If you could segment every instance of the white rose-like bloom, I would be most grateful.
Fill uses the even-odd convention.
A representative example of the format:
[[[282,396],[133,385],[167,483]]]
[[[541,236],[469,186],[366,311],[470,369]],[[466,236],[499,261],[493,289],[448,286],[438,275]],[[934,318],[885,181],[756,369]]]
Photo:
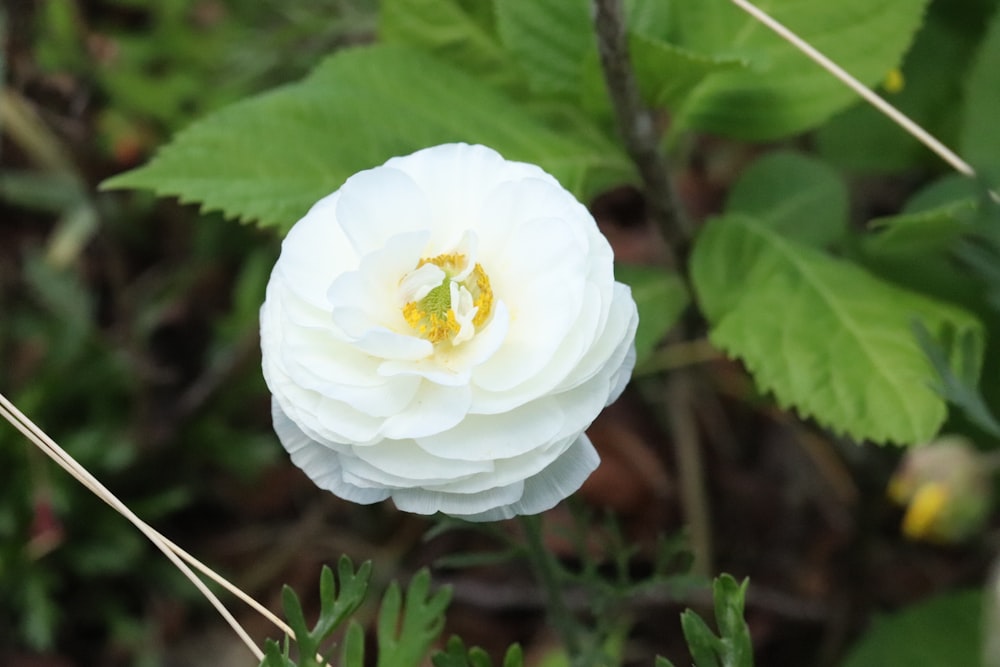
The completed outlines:
[[[584,431],[604,407],[619,396],[633,371],[637,310],[628,287],[613,280],[613,252],[588,211],[552,177],[536,166],[507,160],[483,145],[450,144],[428,148],[350,177],[339,190],[319,201],[288,233],[270,279],[261,313],[262,368],[272,396],[274,429],[293,460],[319,486],[349,501],[370,504],[390,497],[401,510],[423,514],[440,512],[470,520],[485,521],[545,511],[579,488],[600,461]]]

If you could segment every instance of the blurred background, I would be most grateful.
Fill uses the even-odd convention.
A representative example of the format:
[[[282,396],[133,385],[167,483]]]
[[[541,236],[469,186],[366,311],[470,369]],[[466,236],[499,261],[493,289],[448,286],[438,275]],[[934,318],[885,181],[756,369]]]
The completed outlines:
[[[296,80],[333,49],[374,39],[376,0],[228,0],[7,0],[0,12],[4,85],[0,109],[0,390],[146,520],[275,610],[285,582],[313,604],[319,567],[343,554],[375,561],[376,589],[446,555],[494,546],[484,535],[457,530],[424,541],[430,522],[384,506],[354,507],[316,489],[290,464],[270,428],[269,398],[259,371],[257,315],[280,238],[146,193],[100,192],[101,180],[144,162],[159,145],[196,118],[250,94]],[[743,370],[709,352],[698,412],[710,429],[706,461],[714,569],[753,579],[747,615],[762,665],[834,665],[874,612],[902,607],[938,591],[981,583],[992,553],[989,536],[959,545],[937,546],[907,541],[899,533],[902,512],[884,497],[899,452],[843,442],[758,400]],[[247,665],[254,661],[188,583],[125,521],[56,467],[12,429],[0,427],[0,666]],[[616,554],[628,553],[628,575],[684,571],[677,536],[681,534],[673,451],[662,430],[662,383],[648,377],[603,416],[590,432],[605,461],[577,501],[548,515],[552,547],[572,562],[610,570]],[[545,664],[555,641],[543,624],[542,599],[520,567],[505,563],[438,570],[435,581],[456,586],[450,629],[498,654],[511,641],[522,641],[532,664]],[[684,663],[677,613],[687,605],[705,606],[707,593],[674,577],[626,609],[636,624],[625,662],[648,665],[656,651]],[[680,179],[682,196],[696,219],[719,209],[727,187],[755,153],[741,144],[702,138]],[[647,227],[641,195],[627,187],[603,195],[591,205],[621,259],[647,263],[660,258],[656,233]],[[912,172],[860,182],[858,200],[865,215],[894,210],[928,173]],[[239,614],[257,638],[276,634],[250,612]],[[585,556],[564,533],[586,534]]]

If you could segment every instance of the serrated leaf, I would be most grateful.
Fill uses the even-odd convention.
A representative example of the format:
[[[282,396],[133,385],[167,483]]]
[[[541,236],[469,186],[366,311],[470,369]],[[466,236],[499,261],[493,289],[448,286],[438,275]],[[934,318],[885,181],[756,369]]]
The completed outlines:
[[[965,199],[942,205],[935,208],[874,219],[868,225],[877,232],[864,238],[864,249],[867,254],[879,257],[903,256],[918,257],[945,252],[953,247],[957,240],[972,230],[970,221],[977,208],[975,199]]]
[[[889,665],[905,665],[909,667],[973,666],[981,664],[979,652],[983,637],[981,628],[982,591],[976,590],[941,595],[896,613],[877,618],[872,626],[850,652],[842,667],[885,667]]]
[[[1000,112],[1000,68],[996,67],[1000,59],[1000,9],[995,9],[984,38],[974,58],[964,85],[965,101],[960,146],[962,152],[966,159],[977,165],[987,165],[994,169],[1000,166],[1000,127],[997,122]]]
[[[656,346],[674,325],[689,303],[689,296],[682,280],[675,274],[657,267],[621,264],[616,264],[615,269],[616,278],[630,286],[639,312],[639,325],[636,336],[637,363],[641,363],[652,353]]]
[[[749,63],[745,58],[726,56],[710,56],[698,53],[640,33],[629,34],[629,49],[637,84],[646,103],[651,106],[671,108],[678,104],[711,74],[734,69],[746,69]]]
[[[698,238],[692,257],[692,279],[702,309],[712,325],[710,340],[728,353],[743,360],[761,389],[774,393],[779,404],[856,439],[912,444],[926,441],[935,435],[947,415],[944,401],[930,388],[936,376],[911,331],[912,320],[920,319],[937,338],[946,327],[972,336],[974,344],[972,366],[980,367],[984,335],[978,321],[960,309],[893,286],[849,262],[835,258],[783,237],[760,220],[735,214],[711,220]],[[970,361],[957,358],[963,351],[953,347],[948,350],[950,362],[962,366]]]
[[[488,144],[509,159],[531,162],[547,170],[579,198],[586,199],[605,186],[631,178],[632,167],[622,150],[598,131],[584,132],[577,127],[556,129],[529,115],[522,105],[454,67],[413,48],[380,45],[344,50],[322,62],[304,81],[246,100],[217,112],[181,132],[146,165],[106,181],[104,188],[144,188],[201,204],[203,210],[220,210],[230,217],[288,228],[317,200],[337,189],[349,175],[427,146],[456,141]]]
[[[501,44],[493,26],[484,23],[479,16],[470,13],[469,8],[457,0],[381,0],[379,17],[379,37],[384,43],[399,44],[419,48],[458,66],[465,71],[501,88],[514,89],[523,87],[519,74]],[[477,0],[480,5],[490,5]]]
[[[747,214],[761,220],[788,238],[818,247],[827,246],[846,232],[848,219],[848,193],[842,180],[831,168],[816,159],[792,152],[773,152],[758,159],[744,172],[731,191],[726,204],[726,212]]]
[[[714,57],[743,57],[752,65],[749,69],[717,72],[706,78],[675,110],[671,132],[695,129],[750,140],[768,140],[800,132],[815,126],[856,100],[853,93],[795,49],[727,0],[672,3],[672,28],[665,41]],[[798,0],[774,0],[766,5],[767,12],[866,84],[873,84],[899,63],[921,21],[927,0],[841,0],[837,2],[802,2]]]
[[[592,52],[597,53],[590,13],[590,6],[587,0],[495,0],[496,4],[498,31],[506,49],[520,65],[533,90],[544,93],[562,93],[574,96],[580,90],[584,64]]]

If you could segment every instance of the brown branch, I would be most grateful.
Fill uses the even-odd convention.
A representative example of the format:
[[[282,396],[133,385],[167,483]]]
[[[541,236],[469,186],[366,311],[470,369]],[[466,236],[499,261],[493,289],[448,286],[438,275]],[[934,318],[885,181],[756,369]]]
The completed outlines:
[[[652,114],[643,105],[631,64],[628,49],[622,0],[594,0],[594,18],[600,58],[606,83],[614,109],[618,128],[627,151],[638,170],[652,215],[662,232],[671,253],[675,268],[681,269],[676,260],[678,255],[682,256],[691,230],[675,200],[666,162],[658,147],[658,137]]]

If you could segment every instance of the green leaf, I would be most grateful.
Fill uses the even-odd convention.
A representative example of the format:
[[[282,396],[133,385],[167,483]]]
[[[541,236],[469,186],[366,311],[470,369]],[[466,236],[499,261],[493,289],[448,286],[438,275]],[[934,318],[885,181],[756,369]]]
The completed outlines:
[[[850,652],[842,667],[884,667],[888,665],[904,665],[908,667],[975,666],[981,664],[979,652],[982,644],[981,617],[983,594],[979,589],[942,595],[896,613],[877,618],[872,626]]]
[[[864,238],[865,253],[878,257],[906,256],[921,257],[951,249],[957,240],[972,230],[970,222],[977,209],[976,200],[964,199],[917,212],[901,214],[874,219],[868,225],[877,232]]]
[[[365,599],[371,576],[372,566],[371,561],[364,562],[355,573],[352,561],[345,555],[342,555],[338,563],[338,577],[340,585],[340,592],[337,596],[333,574],[329,566],[324,566],[321,573],[320,588],[321,613],[313,632],[318,641],[322,641],[359,608]]]
[[[524,658],[523,651],[519,643],[515,643],[508,647],[503,660],[502,667],[523,667],[524,663]]]
[[[968,367],[955,369],[951,367],[945,351],[941,345],[932,339],[925,327],[918,323],[914,326],[917,339],[938,375],[934,387],[947,401],[960,408],[969,420],[993,438],[1000,438],[1000,424],[994,416],[977,386],[979,368]],[[966,356],[971,357],[974,341],[967,332],[955,344],[963,346],[968,350]]]
[[[878,91],[892,104],[926,130],[949,146],[956,146],[963,106],[963,77],[957,74],[967,72],[988,15],[989,0],[948,0],[931,3],[927,17],[902,65],[902,90],[888,88]],[[868,172],[884,172],[926,165],[936,167],[941,166],[940,158],[870,105],[859,101],[856,105],[835,117],[817,132],[816,141],[821,155],[837,167]]]
[[[404,606],[399,585],[393,582],[386,591],[378,617],[377,632],[379,651],[377,667],[416,667],[421,664],[432,643],[437,639],[444,627],[444,613],[450,601],[450,588],[443,588],[430,594],[430,574],[425,568],[414,576],[406,593]]]
[[[662,38],[678,46],[711,56],[746,58],[752,68],[715,72],[704,80],[674,111],[672,132],[695,129],[750,140],[768,140],[800,132],[815,126],[855,100],[855,94],[796,50],[727,0],[673,3],[671,30]],[[847,0],[803,3],[799,0],[773,0],[766,5],[768,13],[866,84],[873,84],[899,63],[922,19],[927,0]]]
[[[1000,68],[996,67],[1000,59],[1000,9],[996,9],[989,23],[986,34],[974,58],[965,83],[965,102],[960,147],[963,155],[970,162],[995,168],[1000,167],[1000,128],[997,121],[1000,116]]]
[[[672,107],[679,104],[703,81],[712,74],[734,69],[747,68],[749,62],[740,57],[704,55],[640,33],[634,33],[629,36],[630,57],[640,91],[647,104],[653,107]]]
[[[352,620],[349,624],[343,640],[341,664],[345,667],[364,667],[365,637],[363,627],[356,621]]]
[[[730,193],[726,208],[726,212],[747,214],[755,217],[786,237],[806,244],[820,247],[828,245],[846,232],[848,219],[848,193],[840,177],[830,167],[815,159],[793,152],[776,152],[768,154],[754,162],[743,174]]]
[[[457,0],[381,0],[379,19],[379,35],[382,42],[417,47],[453,64],[491,84],[506,89],[521,88],[520,73],[512,65],[495,32],[495,26],[485,22]],[[492,18],[492,3],[476,1],[490,9],[486,16]]]
[[[729,574],[722,574],[713,582],[713,593],[716,619],[723,648],[722,660],[725,667],[751,667],[753,662],[753,650],[749,630],[744,618],[745,594],[750,581],[746,578],[741,585]]]
[[[584,64],[592,53],[597,53],[590,13],[590,5],[588,0],[496,0],[498,31],[506,49],[519,63],[533,90],[543,93],[565,93],[574,96],[580,90]]]
[[[509,159],[539,164],[582,200],[608,185],[632,178],[632,167],[622,150],[597,131],[550,127],[483,82],[425,53],[407,47],[383,45],[345,50],[323,61],[304,81],[246,100],[213,114],[178,134],[149,164],[106,181],[104,188],[148,188],[162,195],[176,195],[184,202],[200,202],[203,210],[221,210],[228,216],[288,228],[319,199],[337,189],[350,175],[427,146],[456,141],[488,144]]]
[[[858,439],[909,444],[927,441],[934,436],[946,417],[946,403],[930,388],[936,376],[910,328],[914,319],[922,321],[937,339],[947,327],[972,338],[971,359],[962,359],[963,349],[948,347],[949,360],[955,365],[980,367],[984,335],[978,321],[960,309],[890,285],[853,264],[781,236],[767,224],[750,217],[735,214],[711,220],[698,238],[692,257],[692,280],[702,309],[712,326],[710,340],[728,353],[743,360],[762,390],[773,392],[780,406],[796,408],[802,416],[815,418],[820,424]]]
[[[721,650],[721,644],[719,640],[712,632],[703,619],[694,612],[689,609],[681,614],[681,623],[683,632],[696,667],[721,667],[717,657]]]
[[[657,345],[674,325],[689,303],[689,296],[683,282],[677,274],[656,267],[624,264],[616,264],[615,269],[616,278],[630,286],[639,311],[639,325],[636,336],[637,363],[641,363],[651,355]]]

